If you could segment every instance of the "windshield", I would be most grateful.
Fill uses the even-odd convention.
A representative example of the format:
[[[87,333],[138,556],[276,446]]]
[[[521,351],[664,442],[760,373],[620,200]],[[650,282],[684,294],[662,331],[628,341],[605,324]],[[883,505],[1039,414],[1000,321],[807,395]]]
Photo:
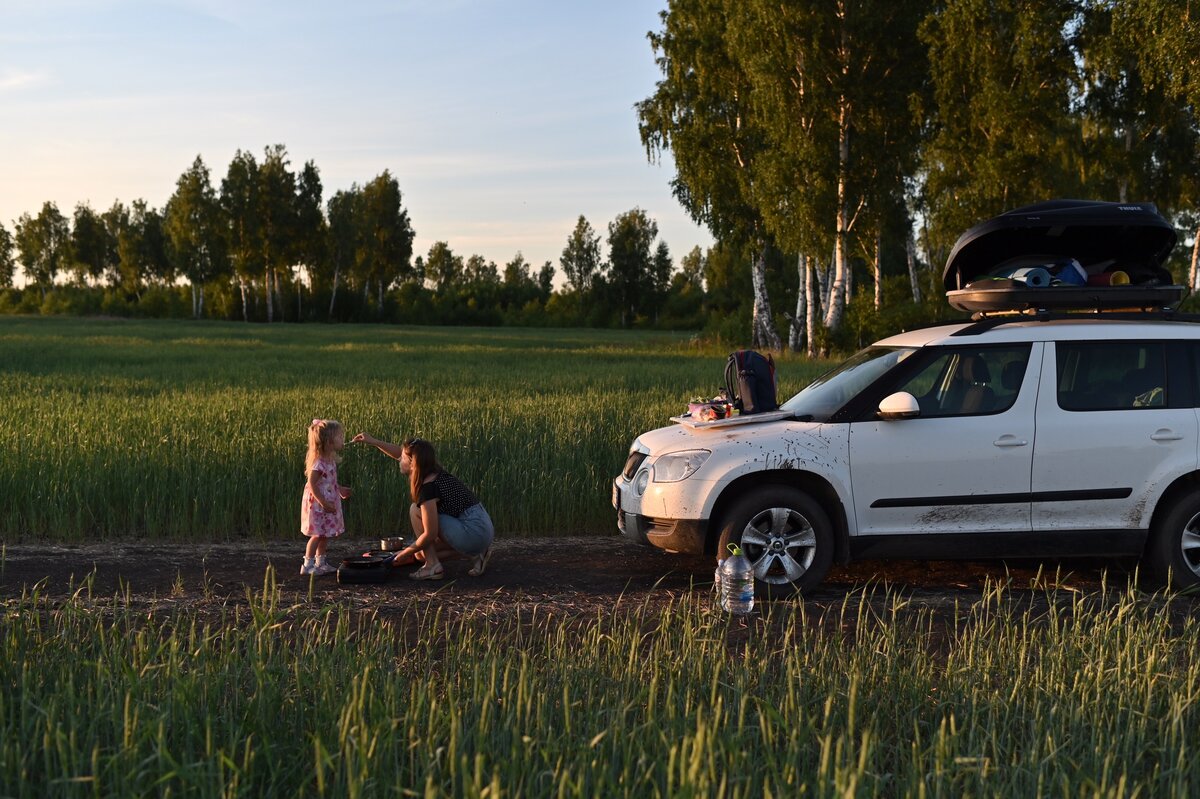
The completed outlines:
[[[821,376],[781,406],[785,410],[792,411],[798,419],[823,422],[859,393],[914,352],[915,348],[883,347],[870,347],[859,352],[831,371]]]

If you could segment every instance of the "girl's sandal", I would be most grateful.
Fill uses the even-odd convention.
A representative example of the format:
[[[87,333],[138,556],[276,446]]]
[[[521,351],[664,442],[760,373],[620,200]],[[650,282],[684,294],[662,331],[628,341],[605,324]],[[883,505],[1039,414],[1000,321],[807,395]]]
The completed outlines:
[[[444,569],[440,564],[432,569],[428,567],[422,567],[416,571],[408,575],[411,580],[440,580],[444,578]]]
[[[485,572],[493,550],[489,547],[485,552],[475,557],[473,565],[468,573],[470,576],[477,577],[482,576]]]

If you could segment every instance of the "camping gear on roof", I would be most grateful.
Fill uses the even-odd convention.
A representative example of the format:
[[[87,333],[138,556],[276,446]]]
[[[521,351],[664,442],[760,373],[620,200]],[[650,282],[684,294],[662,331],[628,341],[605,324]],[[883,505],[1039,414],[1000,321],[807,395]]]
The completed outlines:
[[[1170,308],[1181,301],[1187,289],[1174,284],[1164,262],[1177,241],[1176,232],[1151,203],[1117,203],[1074,200],[1055,200],[1015,209],[973,226],[958,239],[946,263],[943,282],[951,306],[964,311],[993,311],[1039,309]],[[1050,283],[1044,286],[1038,269],[1050,273]]]

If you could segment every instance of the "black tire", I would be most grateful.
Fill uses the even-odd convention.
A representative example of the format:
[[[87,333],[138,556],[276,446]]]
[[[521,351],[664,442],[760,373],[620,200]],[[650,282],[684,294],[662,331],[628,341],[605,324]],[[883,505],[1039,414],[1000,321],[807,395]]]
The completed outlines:
[[[1176,499],[1171,506],[1152,526],[1149,545],[1143,562],[1152,576],[1160,583],[1176,589],[1194,589],[1200,586],[1200,491],[1188,493]]]
[[[767,485],[753,490],[733,503],[723,515],[718,542],[718,558],[728,557],[728,544],[738,543],[756,571],[756,596],[764,599],[784,597],[810,590],[823,580],[833,560],[834,542],[833,527],[821,506],[803,491],[789,486]]]

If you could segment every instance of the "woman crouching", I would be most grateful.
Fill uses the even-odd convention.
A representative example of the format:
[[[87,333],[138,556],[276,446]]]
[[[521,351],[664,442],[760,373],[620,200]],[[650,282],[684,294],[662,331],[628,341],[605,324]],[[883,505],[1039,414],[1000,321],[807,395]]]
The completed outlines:
[[[474,557],[474,561],[468,573],[472,576],[482,576],[487,567],[494,538],[494,526],[482,504],[472,491],[439,464],[433,446],[422,438],[408,438],[399,446],[379,440],[365,433],[360,433],[353,438],[354,443],[366,443],[399,461],[401,472],[408,476],[412,503],[409,509],[409,516],[415,536],[414,542],[397,553],[392,565],[400,566],[423,560],[425,565],[408,576],[417,580],[439,580],[445,577],[441,560],[462,556]]]

